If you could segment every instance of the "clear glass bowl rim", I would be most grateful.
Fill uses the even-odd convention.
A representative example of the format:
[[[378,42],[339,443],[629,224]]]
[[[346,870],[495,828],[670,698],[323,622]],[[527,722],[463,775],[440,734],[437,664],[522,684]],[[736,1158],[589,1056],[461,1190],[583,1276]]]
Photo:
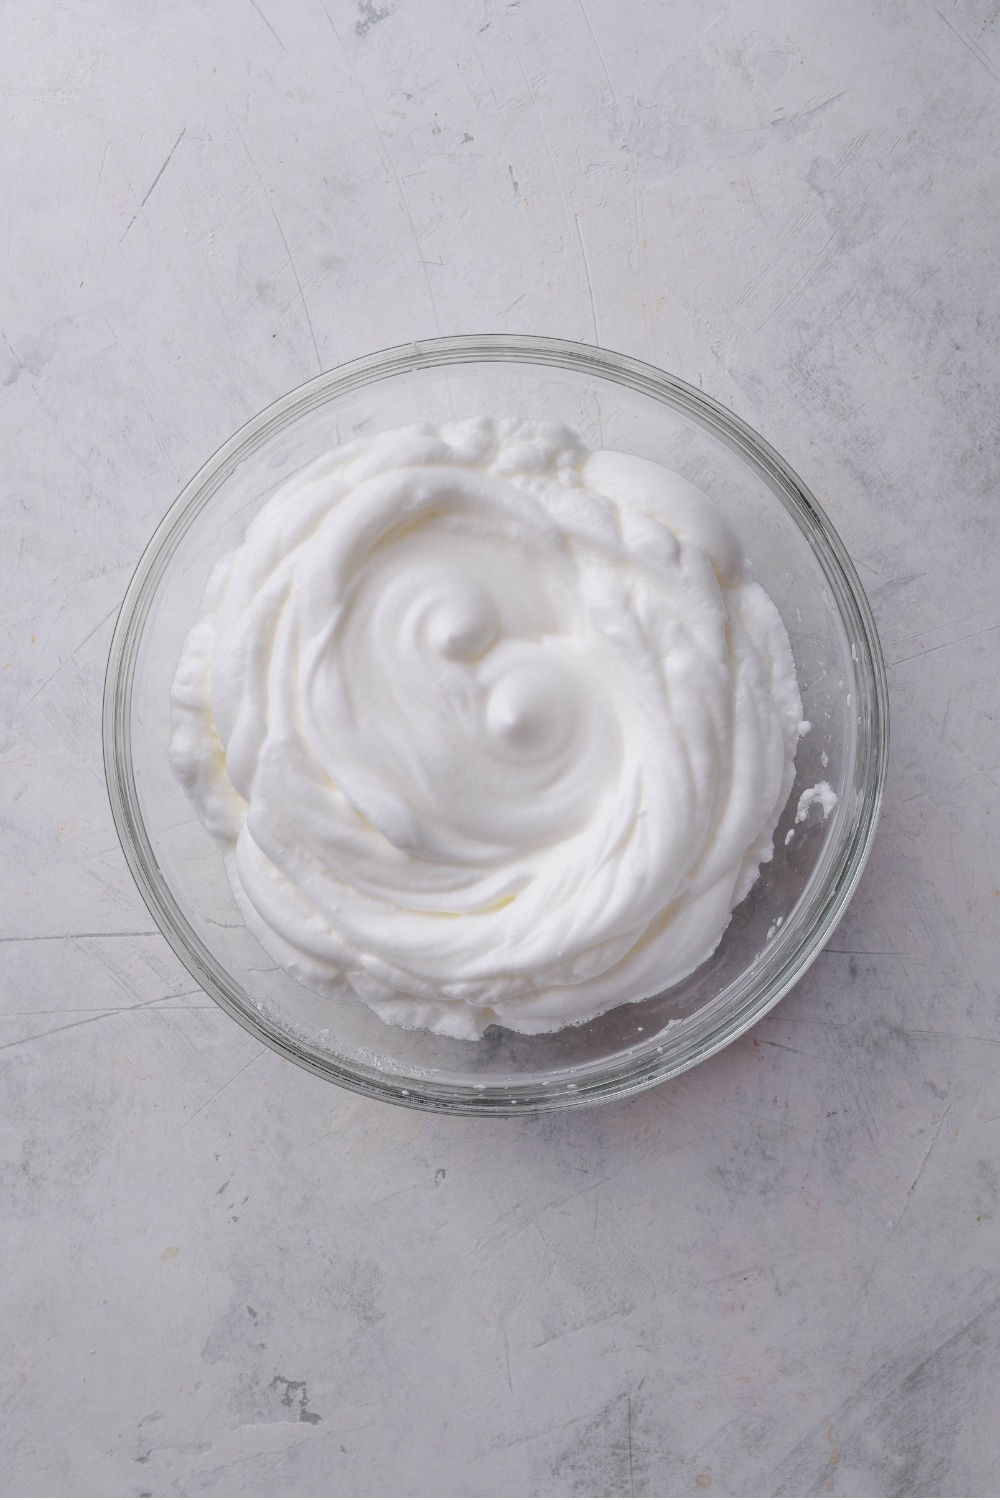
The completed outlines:
[[[451,1113],[510,1115],[570,1108],[623,1098],[676,1075],[710,1057],[751,1028],[805,973],[833,932],[856,889],[870,853],[884,793],[888,759],[889,725],[886,669],[872,611],[846,549],[809,489],[773,448],[739,417],[688,383],[638,359],[595,346],[543,336],[484,334],[439,337],[392,347],[333,368],[283,396],[230,437],[187,484],[154,533],[141,556],[121,605],[108,659],[103,706],[103,746],[109,798],[123,852],[151,916],[183,964],[206,992],[252,1035],[290,1061],[353,1091],[410,1107]],[[510,1088],[490,1085],[473,1088],[437,1080],[428,1083],[331,1058],[279,1030],[240,996],[239,990],[192,929],[160,870],[141,813],[130,752],[133,673],[144,626],[158,586],[186,532],[230,474],[287,423],[335,397],[388,377],[428,368],[481,362],[536,364],[588,373],[652,397],[696,420],[758,472],[793,519],[818,562],[856,653],[858,732],[854,785],[861,792],[848,838],[797,926],[797,939],[733,1007],[687,1026],[680,1047],[640,1049],[554,1094],[524,1079],[512,1100]]]

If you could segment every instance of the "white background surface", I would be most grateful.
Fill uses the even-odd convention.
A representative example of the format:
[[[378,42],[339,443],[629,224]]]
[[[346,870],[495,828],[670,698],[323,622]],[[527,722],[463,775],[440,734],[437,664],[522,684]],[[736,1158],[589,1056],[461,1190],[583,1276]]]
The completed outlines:
[[[817,4],[796,0],[178,0],[9,0],[0,7],[0,401],[3,539],[0,549],[0,986],[3,1003],[3,1486],[17,1494],[995,1495],[1000,1484],[1000,1140],[997,445],[1000,20],[993,0]],[[483,330],[549,333],[603,343],[661,364],[726,402],[776,444],[826,504],[869,589],[890,665],[894,747],[887,805],[874,857],[848,917],[805,981],[756,1031],[698,1070],[623,1105],[526,1121],[444,1120],[364,1101],[305,1074],[260,1047],[199,993],[154,930],[127,872],[106,805],[99,702],[114,616],[142,546],[181,486],[233,428],[289,388],[345,359],[418,336]]]

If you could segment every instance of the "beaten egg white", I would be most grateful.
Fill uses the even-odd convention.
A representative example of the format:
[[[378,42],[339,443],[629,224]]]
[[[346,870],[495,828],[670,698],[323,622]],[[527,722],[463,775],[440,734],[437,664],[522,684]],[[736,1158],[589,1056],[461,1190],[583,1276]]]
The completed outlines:
[[[591,452],[562,424],[476,418],[386,432],[341,446],[286,483],[214,570],[173,680],[171,762],[204,825],[223,845],[231,886],[248,926],[271,956],[302,983],[336,1001],[357,996],[386,1021],[472,1039],[493,1023],[531,1034],[553,1030],[669,988],[710,956],[773,849],[772,834],[791,790],[803,710],[787,633],[775,605],[749,575],[740,542],[719,509],[688,480],[647,460],[617,452]]]

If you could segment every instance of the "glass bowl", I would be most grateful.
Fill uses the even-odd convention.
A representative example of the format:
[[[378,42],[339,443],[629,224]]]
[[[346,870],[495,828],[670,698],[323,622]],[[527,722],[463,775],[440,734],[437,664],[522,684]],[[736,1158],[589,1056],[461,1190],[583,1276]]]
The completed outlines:
[[[640,361],[589,346],[544,338],[493,336],[437,338],[376,353],[322,375],[277,402],[230,439],[187,486],[154,534],[128,587],[112,643],[105,690],[104,747],[111,804],[126,858],[155,922],[197,982],[246,1029],[287,1058],[352,1090],[410,1106],[470,1114],[555,1110],[623,1097],[679,1073],[713,1054],[753,1025],[800,978],[834,928],[858,883],[874,834],[885,780],[888,734],[886,675],[871,611],[844,547],[808,490],[777,454],[740,420],[691,386]],[[200,825],[168,765],[169,688],[182,645],[215,559],[239,542],[250,519],[290,475],[324,452],[362,433],[480,413],[558,419],[593,446],[636,453],[681,472],[708,493],[730,517],[746,549],[754,574],[777,605],[789,631],[810,731],[798,745],[796,785],[775,833],[775,855],[733,917],[715,954],[678,986],[643,1002],[622,1005],[587,1023],[533,1038],[492,1027],[480,1041],[461,1041],[387,1025],[361,1004],[336,1004],[305,989],[272,961],[246,929],[229,888],[220,849]],[[799,794],[824,780],[840,799],[825,821],[819,806],[795,823]]]

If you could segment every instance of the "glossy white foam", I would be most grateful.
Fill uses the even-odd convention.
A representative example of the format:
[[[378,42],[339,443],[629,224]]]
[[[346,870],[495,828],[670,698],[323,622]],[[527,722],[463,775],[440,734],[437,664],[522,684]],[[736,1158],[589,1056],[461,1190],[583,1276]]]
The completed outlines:
[[[687,480],[639,457],[589,450],[560,424],[480,418],[365,437],[326,456],[287,484],[249,527],[243,546],[219,561],[176,670],[171,761],[208,830],[224,844],[232,887],[249,926],[272,955],[306,985],[335,998],[358,995],[386,1020],[471,1038],[495,1021],[526,1033],[550,1030],[669,987],[710,956],[772,847],[773,829],[791,789],[802,711],[788,637],[770,598],[747,575],[741,545],[721,512]]]

